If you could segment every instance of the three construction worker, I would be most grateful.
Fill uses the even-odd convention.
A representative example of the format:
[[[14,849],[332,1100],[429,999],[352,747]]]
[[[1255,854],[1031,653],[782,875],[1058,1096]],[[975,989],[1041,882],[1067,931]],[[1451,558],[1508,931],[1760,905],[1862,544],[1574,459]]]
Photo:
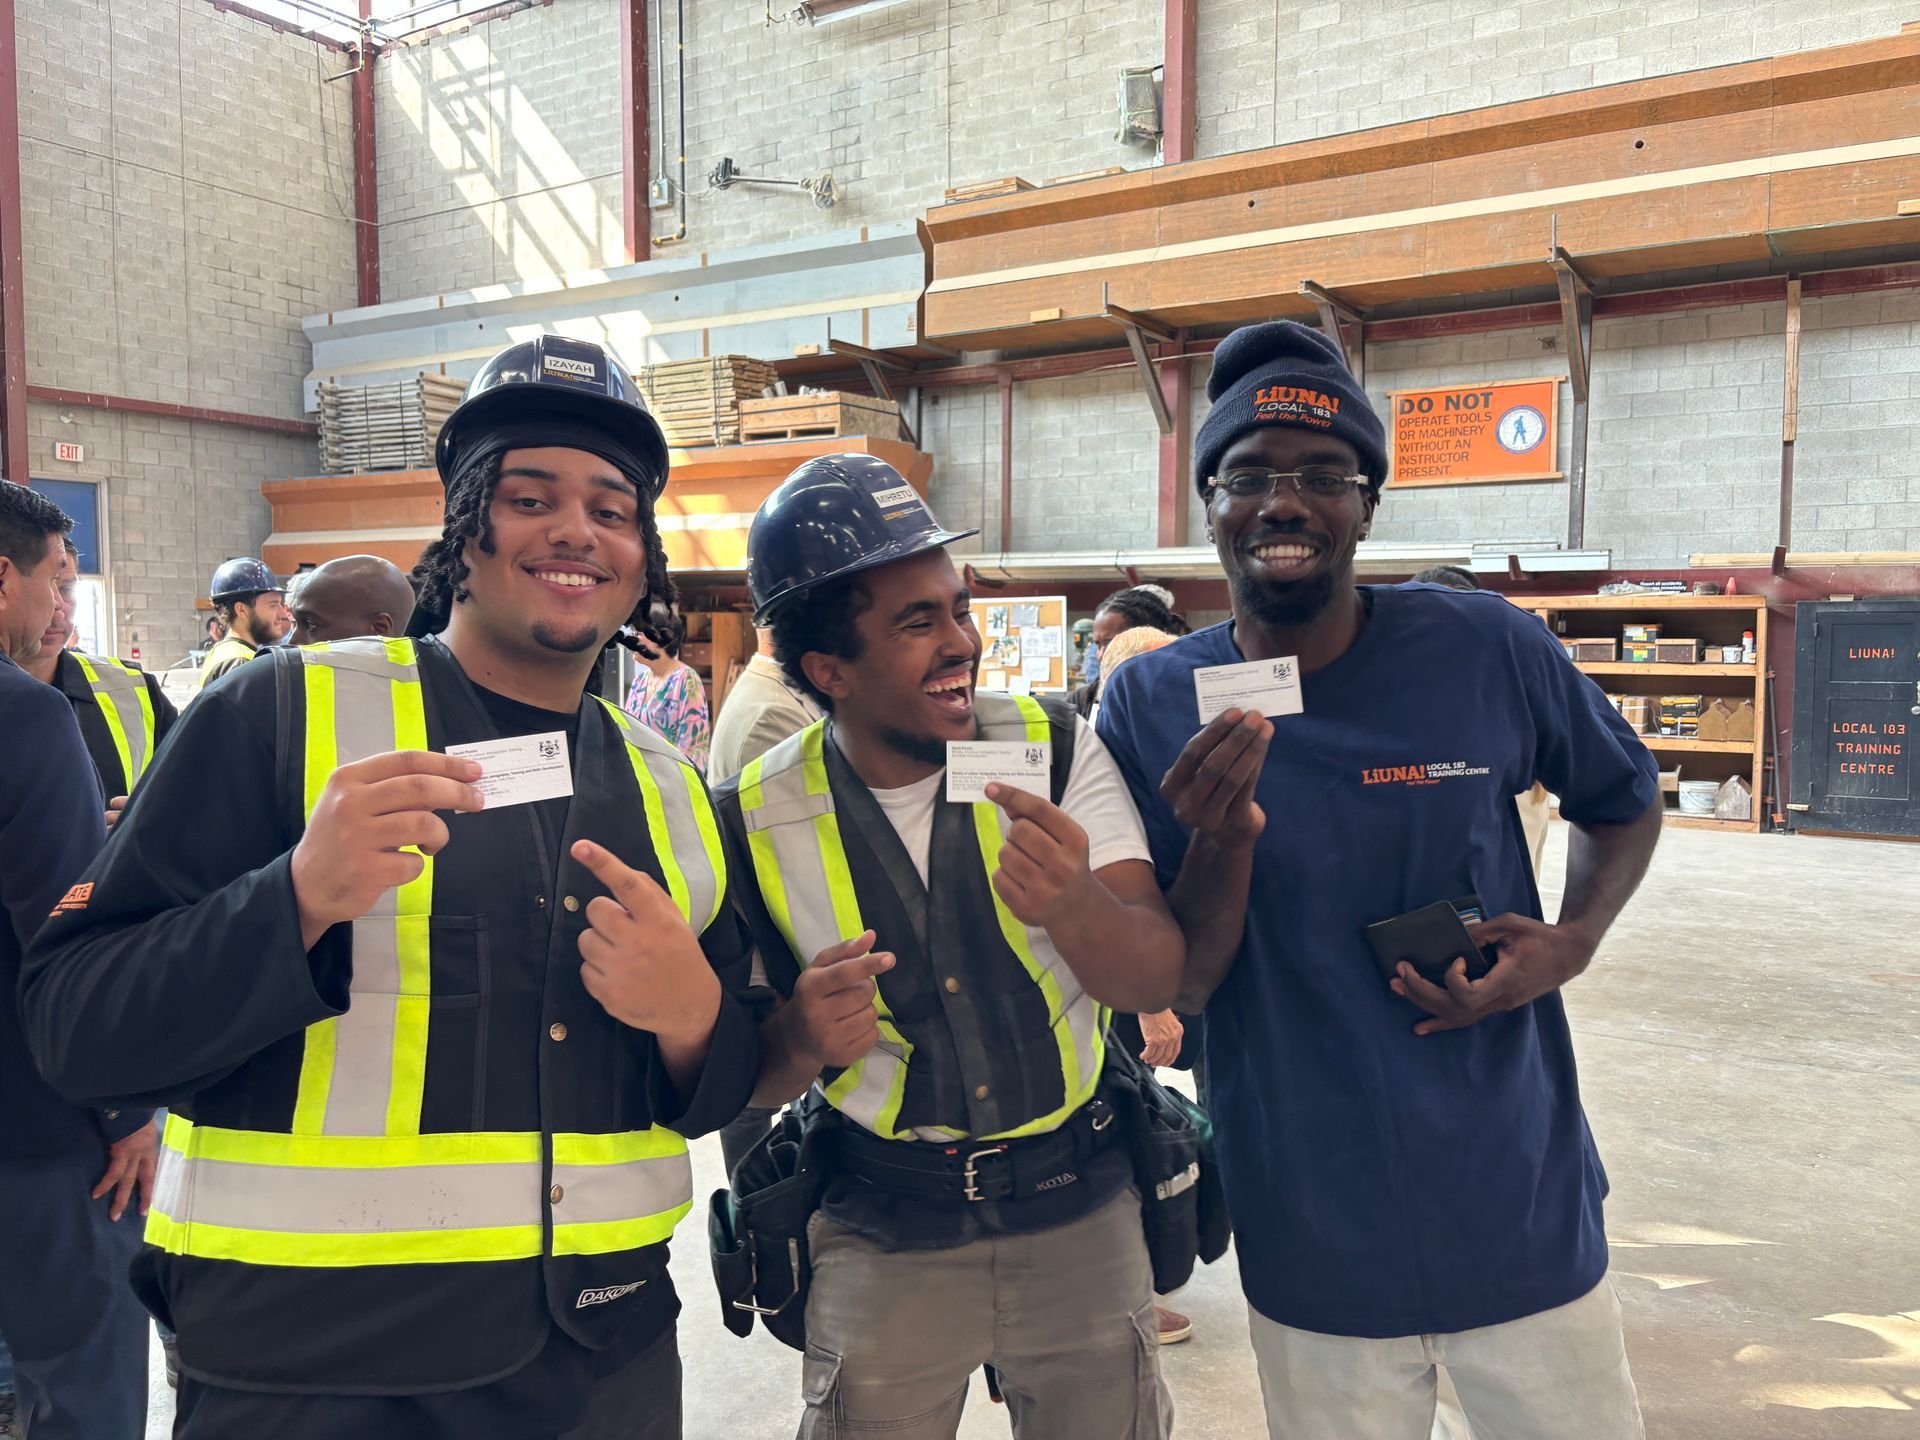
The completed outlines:
[[[41,932],[21,989],[31,1047],[47,1079],[75,1100],[170,1105],[157,1190],[135,1282],[149,1309],[179,1330],[178,1437],[678,1437],[679,1363],[665,1243],[692,1200],[686,1139],[730,1121],[747,1102],[761,1058],[754,1019],[741,1001],[751,954],[729,898],[725,850],[700,775],[667,745],[583,689],[603,649],[623,631],[652,626],[674,598],[652,513],[667,478],[667,446],[627,375],[599,345],[549,336],[509,346],[484,365],[439,440],[445,528],[421,560],[422,610],[441,633],[286,648],[201,695],[149,774],[103,854]]]

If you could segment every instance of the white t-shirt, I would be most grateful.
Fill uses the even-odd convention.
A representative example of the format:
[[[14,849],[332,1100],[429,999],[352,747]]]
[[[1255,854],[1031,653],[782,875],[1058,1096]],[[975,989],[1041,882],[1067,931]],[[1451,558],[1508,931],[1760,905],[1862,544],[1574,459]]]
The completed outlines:
[[[1071,769],[1060,808],[1086,832],[1089,840],[1089,868],[1096,873],[1105,866],[1129,860],[1151,860],[1144,829],[1124,779],[1106,746],[1085,721],[1075,717],[1075,736]],[[945,774],[944,770],[897,790],[871,790],[914,862],[922,880],[927,883],[935,800],[944,792]]]

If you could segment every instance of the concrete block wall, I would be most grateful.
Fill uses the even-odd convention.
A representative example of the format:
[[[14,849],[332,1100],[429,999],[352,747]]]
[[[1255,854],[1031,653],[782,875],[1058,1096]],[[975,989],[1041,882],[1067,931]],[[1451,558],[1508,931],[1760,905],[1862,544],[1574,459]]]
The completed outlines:
[[[300,382],[310,362],[299,319],[355,300],[348,86],[322,80],[342,68],[338,54],[195,0],[17,0],[27,372],[34,384],[284,418],[302,418]],[[30,463],[35,477],[101,481],[119,643],[162,665],[180,656],[198,635],[193,606],[219,559],[257,550],[269,527],[260,482],[315,469],[313,440],[229,427],[34,403],[29,406]],[[81,466],[53,460],[55,441],[79,441],[87,451]]]
[[[1847,0],[1815,6],[1800,0],[1433,0],[1199,0],[1197,36],[1197,153],[1218,155],[1649,77],[1894,34],[1917,14],[1909,0]]]
[[[400,299],[517,280],[540,280],[623,262],[618,25],[614,0],[559,0],[426,43],[388,51],[375,68],[375,117],[383,298]]]
[[[1803,303],[1799,427],[1795,459],[1792,548],[1805,551],[1920,550],[1920,350],[1920,294],[1909,290],[1809,300]]]

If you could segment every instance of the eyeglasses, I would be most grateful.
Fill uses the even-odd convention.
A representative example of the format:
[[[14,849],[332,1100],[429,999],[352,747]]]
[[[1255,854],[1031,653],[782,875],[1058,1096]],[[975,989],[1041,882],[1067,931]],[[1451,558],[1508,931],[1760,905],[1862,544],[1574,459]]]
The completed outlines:
[[[1352,474],[1335,465],[1307,466],[1295,472],[1282,472],[1259,468],[1237,468],[1218,477],[1208,489],[1238,499],[1263,498],[1274,493],[1283,484],[1291,487],[1297,496],[1319,500],[1342,500],[1360,486],[1368,483],[1368,476]]]

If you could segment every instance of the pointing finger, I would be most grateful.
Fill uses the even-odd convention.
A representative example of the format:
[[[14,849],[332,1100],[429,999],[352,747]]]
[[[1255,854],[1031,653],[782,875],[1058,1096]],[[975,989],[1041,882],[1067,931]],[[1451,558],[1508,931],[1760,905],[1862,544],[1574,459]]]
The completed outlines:
[[[637,917],[654,908],[667,897],[650,877],[626,865],[605,848],[586,840],[579,840],[572,847],[572,857],[585,866],[626,910]]]
[[[852,958],[866,954],[877,939],[876,933],[869,928],[858,935],[829,946],[820,951],[815,957],[811,968],[821,968],[831,966]]]

